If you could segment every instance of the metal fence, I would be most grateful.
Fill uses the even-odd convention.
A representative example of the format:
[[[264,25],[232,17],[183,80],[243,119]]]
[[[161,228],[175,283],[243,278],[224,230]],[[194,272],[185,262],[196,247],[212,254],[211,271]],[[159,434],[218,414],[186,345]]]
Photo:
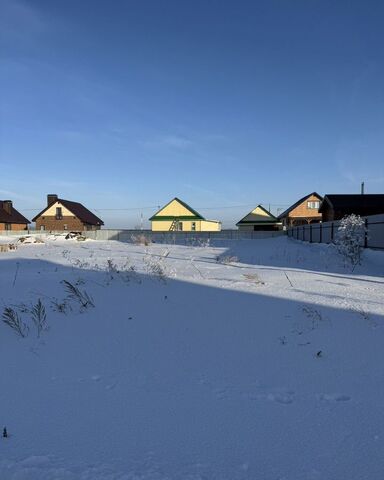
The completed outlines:
[[[150,242],[159,243],[193,244],[194,242],[212,240],[240,240],[268,238],[285,235],[284,231],[251,231],[229,230],[224,230],[217,232],[153,232],[149,230],[115,229],[100,229],[102,230],[86,231],[82,232],[83,235],[91,239],[104,241],[113,240],[130,243],[135,243],[140,236],[145,236]],[[17,236],[27,235],[28,234],[38,236],[45,236],[49,234],[59,234],[68,233],[68,231],[46,231],[24,230],[22,231],[1,231],[0,235]]]
[[[149,230],[122,230],[102,229],[100,230],[83,232],[87,237],[97,240],[115,240],[123,242],[132,243],[136,242],[139,236],[144,236],[152,242],[159,243],[172,243],[185,244],[192,243],[196,241],[219,240],[229,240],[258,239],[267,238],[284,235],[283,231],[271,232],[250,232],[235,230],[223,230],[219,232],[153,232]]]
[[[305,225],[290,228],[286,231],[288,236],[298,240],[314,243],[334,243],[340,223],[340,221],[334,221],[332,222],[328,222]],[[368,248],[384,249],[384,214],[363,217],[365,222],[366,230],[362,245],[363,247]]]

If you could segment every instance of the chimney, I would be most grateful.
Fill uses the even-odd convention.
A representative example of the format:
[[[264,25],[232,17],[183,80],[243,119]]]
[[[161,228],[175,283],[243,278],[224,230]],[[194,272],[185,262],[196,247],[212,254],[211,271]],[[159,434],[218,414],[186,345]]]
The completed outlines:
[[[11,215],[12,211],[12,201],[10,200],[4,200],[3,203],[3,208],[7,213]]]
[[[363,196],[364,192],[364,182],[362,182],[361,185],[361,193]]]
[[[53,204],[58,200],[58,196],[55,194],[48,194],[47,197],[47,206],[49,206]]]

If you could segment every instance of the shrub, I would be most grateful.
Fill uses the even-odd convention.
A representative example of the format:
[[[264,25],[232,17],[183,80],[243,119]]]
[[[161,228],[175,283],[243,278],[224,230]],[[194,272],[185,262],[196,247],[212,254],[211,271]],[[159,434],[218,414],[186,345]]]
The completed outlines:
[[[134,244],[137,245],[143,245],[148,246],[152,243],[150,239],[151,238],[149,238],[143,234],[139,234],[141,235],[131,235],[131,239]]]
[[[339,253],[343,256],[345,260],[351,264],[352,268],[361,263],[361,255],[363,248],[364,240],[366,232],[364,221],[359,215],[353,214],[346,216],[342,219],[338,228],[335,242]]]
[[[37,303],[35,304],[31,310],[32,319],[36,327],[37,331],[37,336],[40,337],[42,331],[47,330],[48,330],[47,320],[46,316],[46,312],[45,308],[40,299],[39,299]]]
[[[165,267],[163,258],[155,258],[151,256],[147,256],[143,258],[143,260],[147,273],[151,276],[158,278],[160,281],[165,282],[166,274],[166,269]]]
[[[28,335],[28,327],[22,320],[19,315],[17,311],[10,307],[6,307],[3,312],[2,316],[3,322],[15,331],[18,336],[25,337]]]
[[[218,256],[217,255],[216,262],[222,264],[227,264],[236,263],[239,261],[238,257],[230,254],[223,254]]]
[[[87,309],[87,308],[95,306],[92,298],[85,290],[81,290],[66,280],[61,281],[64,285],[64,286],[68,293],[68,298],[72,300],[76,301],[80,304],[81,310]]]

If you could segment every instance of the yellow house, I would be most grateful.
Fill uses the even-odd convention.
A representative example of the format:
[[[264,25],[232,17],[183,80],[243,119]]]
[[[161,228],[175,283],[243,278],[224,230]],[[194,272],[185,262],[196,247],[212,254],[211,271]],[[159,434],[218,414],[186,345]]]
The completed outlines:
[[[152,231],[169,231],[198,232],[208,232],[221,231],[221,222],[206,219],[188,205],[176,197],[163,207],[150,218],[152,229]]]
[[[282,229],[282,225],[280,221],[260,204],[255,209],[250,212],[236,224],[241,231],[271,231],[278,230]]]

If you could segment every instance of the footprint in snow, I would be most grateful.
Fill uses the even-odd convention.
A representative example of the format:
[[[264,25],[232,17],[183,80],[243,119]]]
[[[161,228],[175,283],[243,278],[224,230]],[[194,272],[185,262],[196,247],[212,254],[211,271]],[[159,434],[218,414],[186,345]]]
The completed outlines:
[[[229,388],[222,388],[218,389],[215,389],[214,391],[215,395],[219,400],[223,399],[228,398],[230,391],[229,393]]]
[[[105,389],[107,390],[111,390],[115,389],[115,388],[118,384],[119,383],[116,379],[116,381],[110,384],[106,385]]]
[[[288,392],[284,393],[269,393],[266,398],[271,401],[282,404],[289,404],[293,403],[294,398],[293,397],[294,392]]]
[[[266,393],[257,393],[253,392],[247,393],[243,395],[245,399],[252,400],[267,400],[269,401],[287,405],[293,403],[294,399],[295,392],[288,390],[286,391],[282,391]]]
[[[351,400],[351,397],[347,395],[343,394],[322,394],[318,395],[318,398],[323,401],[334,402],[334,401],[339,402],[343,402]]]

